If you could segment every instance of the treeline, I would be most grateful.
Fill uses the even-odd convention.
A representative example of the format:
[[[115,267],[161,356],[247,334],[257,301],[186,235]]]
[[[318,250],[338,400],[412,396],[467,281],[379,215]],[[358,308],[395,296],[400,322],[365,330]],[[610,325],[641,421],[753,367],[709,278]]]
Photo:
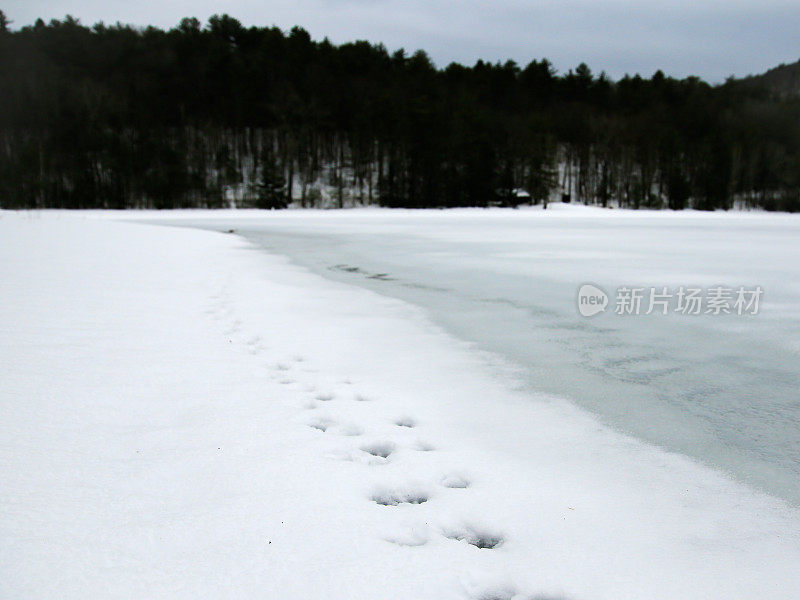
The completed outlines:
[[[766,87],[773,92],[784,97],[800,96],[800,61],[789,64],[781,64],[759,75],[744,78],[744,82],[756,86]]]
[[[583,66],[559,76],[547,60],[534,61],[523,68],[512,62],[436,69],[424,51],[389,53],[383,46],[360,42],[339,45],[313,41],[304,29],[248,28],[226,15],[212,17],[206,25],[188,17],[170,31],[98,24],[90,28],[69,17],[11,31],[5,18],[0,19],[0,206],[7,208],[61,207],[66,208],[155,208],[249,206],[276,208],[294,202],[303,206],[344,206],[359,204],[411,207],[479,206],[560,199],[606,206],[711,209],[739,206],[800,210],[800,101],[735,81],[713,87],[695,77],[677,81],[658,72],[650,78],[626,77],[616,82]]]

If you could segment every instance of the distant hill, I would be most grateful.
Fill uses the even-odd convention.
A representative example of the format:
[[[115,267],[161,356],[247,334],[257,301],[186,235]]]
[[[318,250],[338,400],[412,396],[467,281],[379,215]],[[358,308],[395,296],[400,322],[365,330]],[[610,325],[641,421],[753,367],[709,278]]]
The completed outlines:
[[[800,59],[797,62],[789,64],[782,64],[769,70],[762,74],[743,78],[744,82],[761,86],[783,97],[792,96],[800,96]]]

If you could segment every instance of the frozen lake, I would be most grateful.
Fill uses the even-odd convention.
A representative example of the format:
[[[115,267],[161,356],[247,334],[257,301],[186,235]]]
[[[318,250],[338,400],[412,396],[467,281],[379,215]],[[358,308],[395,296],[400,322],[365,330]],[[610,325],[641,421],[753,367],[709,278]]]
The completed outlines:
[[[627,212],[554,205],[552,210],[507,210],[405,211],[362,210],[326,212],[289,211],[239,218],[204,214],[196,220],[182,219],[181,224],[226,231],[232,229],[267,250],[281,254],[323,276],[363,287],[425,307],[433,321],[452,333],[519,366],[527,388],[569,398],[616,428],[669,450],[684,453],[797,505],[800,500],[800,218],[786,215]],[[680,287],[764,288],[759,314],[700,315],[670,314],[615,315],[615,291],[621,286],[675,290]],[[590,281],[610,293],[609,310],[588,320],[577,312],[577,288]]]

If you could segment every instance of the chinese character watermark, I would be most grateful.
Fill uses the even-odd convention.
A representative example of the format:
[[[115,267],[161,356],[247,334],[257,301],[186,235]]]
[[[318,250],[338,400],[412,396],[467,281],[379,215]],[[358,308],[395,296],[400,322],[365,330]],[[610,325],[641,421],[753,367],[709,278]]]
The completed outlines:
[[[584,284],[578,289],[577,303],[579,313],[585,317],[590,317],[606,311],[608,307],[613,307],[613,313],[620,316],[637,315],[667,315],[671,313],[683,315],[758,315],[764,291],[761,286],[743,286],[735,287],[715,286],[706,288],[689,286],[669,287],[648,287],[624,286],[617,288],[613,301],[603,289],[593,284]]]

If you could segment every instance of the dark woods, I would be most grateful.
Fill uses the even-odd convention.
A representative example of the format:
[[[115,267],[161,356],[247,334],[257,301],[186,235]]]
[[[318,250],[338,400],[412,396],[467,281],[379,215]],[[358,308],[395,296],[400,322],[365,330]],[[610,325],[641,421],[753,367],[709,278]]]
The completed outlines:
[[[71,18],[11,31],[4,16],[0,22],[0,205],[6,208],[59,207],[67,208],[284,207],[291,201],[306,207],[364,204],[411,207],[480,206],[566,198],[576,202],[627,207],[725,209],[735,205],[787,210],[800,210],[800,104],[796,98],[773,96],[756,86],[732,80],[715,88],[695,78],[674,80],[658,72],[651,78],[627,77],[615,83],[583,66],[558,77],[545,59],[522,68],[512,62],[436,69],[423,51],[408,55],[363,42],[335,46],[327,41],[314,42],[303,29],[245,28],[229,16],[213,17],[206,26],[191,18],[169,31],[98,25],[88,29]]]

